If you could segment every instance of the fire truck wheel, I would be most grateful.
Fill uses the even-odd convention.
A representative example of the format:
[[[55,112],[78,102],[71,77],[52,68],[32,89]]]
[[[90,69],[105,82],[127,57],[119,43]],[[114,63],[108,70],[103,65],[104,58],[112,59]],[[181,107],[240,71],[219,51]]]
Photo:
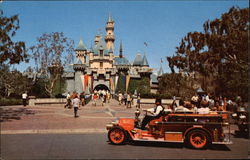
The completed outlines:
[[[110,129],[108,133],[108,137],[110,142],[113,144],[120,145],[120,144],[124,144],[124,143],[126,140],[126,136],[125,132],[122,128],[118,127],[113,127],[115,128]]]
[[[210,139],[207,133],[201,130],[193,130],[189,132],[186,137],[186,141],[190,147],[191,146],[192,148],[199,149],[203,149],[207,147],[210,143]]]

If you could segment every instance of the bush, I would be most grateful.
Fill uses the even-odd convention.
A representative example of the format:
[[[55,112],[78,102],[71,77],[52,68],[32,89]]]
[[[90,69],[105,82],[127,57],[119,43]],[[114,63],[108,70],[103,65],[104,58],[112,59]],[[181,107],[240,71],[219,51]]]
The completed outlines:
[[[18,99],[10,98],[6,99],[8,98],[1,98],[0,101],[0,106],[4,106],[17,105],[22,105],[22,99]]]
[[[151,93],[147,93],[145,94],[141,94],[141,97],[144,98],[156,98],[167,99],[171,99],[174,97],[172,95],[168,94],[159,94]]]

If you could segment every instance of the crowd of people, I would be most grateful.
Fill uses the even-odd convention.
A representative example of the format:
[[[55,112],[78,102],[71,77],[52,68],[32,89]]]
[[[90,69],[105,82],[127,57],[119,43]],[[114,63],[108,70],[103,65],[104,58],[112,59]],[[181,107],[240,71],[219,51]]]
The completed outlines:
[[[64,107],[65,108],[69,108],[70,110],[73,106],[74,112],[74,117],[79,117],[77,111],[78,113],[78,109],[80,109],[80,107],[85,105],[86,103],[86,99],[85,94],[83,91],[80,95],[76,92],[73,92],[72,95],[69,91],[66,97],[67,102],[66,103]]]
[[[119,105],[123,104],[127,107],[125,108],[131,108],[132,105],[135,105],[134,99],[137,99],[136,106],[136,107],[140,108],[140,93],[137,95],[133,95],[130,93],[126,93],[126,92],[124,93],[120,92],[119,91],[118,96]]]
[[[179,105],[176,104],[174,99],[173,105],[172,103],[171,108],[174,111],[186,111],[184,112],[192,111],[200,113],[206,114],[210,112],[225,111],[236,112],[238,106],[242,106],[243,105],[242,100],[240,96],[238,96],[233,100],[226,97],[218,96],[214,96],[210,94],[196,94],[189,100],[185,101],[181,99],[179,101]]]
[[[94,93],[92,95],[93,105],[94,105],[96,106],[98,98],[99,99],[100,99],[102,103],[101,103],[103,107],[105,103],[109,103],[111,98],[112,98],[111,95],[111,93],[107,90],[94,90]]]

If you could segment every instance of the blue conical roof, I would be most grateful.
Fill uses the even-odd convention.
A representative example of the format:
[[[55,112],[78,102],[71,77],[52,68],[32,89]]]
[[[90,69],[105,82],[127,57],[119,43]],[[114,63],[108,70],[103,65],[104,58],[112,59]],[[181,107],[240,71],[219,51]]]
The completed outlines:
[[[65,68],[65,72],[74,72],[73,65],[71,64],[72,65],[67,65]]]
[[[134,66],[141,66],[142,64],[142,62],[143,58],[142,60],[141,54],[137,54],[135,59],[133,63]]]
[[[76,49],[76,50],[80,50],[78,51],[83,50],[81,51],[87,50],[86,46],[84,45],[82,39],[80,39],[79,43]]]
[[[75,64],[83,64],[81,60],[79,58]]]
[[[99,41],[94,49],[94,55],[98,55],[99,54],[99,50],[103,50],[104,54],[104,55],[108,55],[108,51],[109,52],[107,48],[106,47],[106,43],[105,43],[103,38],[101,38],[100,41]]]
[[[142,65],[145,66],[149,66],[145,53],[142,60]]]

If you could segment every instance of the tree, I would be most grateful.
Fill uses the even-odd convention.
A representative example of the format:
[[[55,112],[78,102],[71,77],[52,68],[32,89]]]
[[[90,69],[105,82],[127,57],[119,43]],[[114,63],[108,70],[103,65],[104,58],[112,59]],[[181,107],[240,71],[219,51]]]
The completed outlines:
[[[8,63],[13,64],[18,63],[22,61],[24,61],[28,62],[28,56],[25,49],[25,44],[23,41],[13,42],[11,38],[15,36],[16,32],[20,27],[19,24],[19,20],[18,15],[15,15],[8,18],[3,16],[3,12],[4,11],[0,10],[0,55],[0,64],[4,63]]]
[[[74,46],[74,42],[70,39],[64,36],[65,35],[61,32],[62,33],[55,32],[49,33],[51,34],[44,33],[41,37],[37,38],[38,44],[31,47],[30,48],[31,51],[36,64],[36,71],[41,74],[48,80],[45,86],[45,89],[52,98],[53,95],[53,90],[57,81],[61,76],[63,72],[63,67],[73,61]]]
[[[169,66],[173,72],[175,67],[189,74],[193,72],[197,73],[202,76],[203,81],[209,80],[215,84],[214,91],[217,94],[222,94],[229,90],[231,92],[230,96],[235,96],[237,93],[243,96],[247,95],[248,86],[246,85],[248,80],[247,75],[249,70],[248,65],[248,44],[249,12],[249,8],[241,9],[232,6],[228,13],[222,14],[221,18],[210,21],[206,21],[203,26],[204,30],[203,32],[189,32],[181,41],[180,46],[176,48],[176,55],[172,57],[167,57],[169,64]],[[244,91],[238,91],[237,90],[237,86],[241,86]],[[242,81],[238,82],[239,77]],[[233,90],[238,92],[231,93]],[[240,85],[235,83],[241,83]],[[235,76],[228,76],[233,75]]]
[[[124,93],[125,91],[125,89],[124,80],[123,80],[125,76],[125,74],[121,72],[119,75],[116,88],[116,92],[120,92]]]
[[[193,84],[194,83],[192,79],[185,75],[183,75],[179,73],[171,73],[169,74],[163,74],[161,78],[161,80],[159,80],[159,90],[160,94],[164,94],[168,95],[184,97],[190,98],[194,95],[195,91],[195,89],[191,87]]]
[[[22,75],[22,73],[16,70],[10,71],[9,66],[4,64],[1,64],[0,67],[0,75],[1,75],[0,79],[0,83],[1,95],[5,97],[9,97],[12,94],[21,96],[20,95],[25,91],[30,91],[31,87],[30,85],[31,81],[26,77]]]
[[[142,77],[139,83],[138,88],[138,93],[142,94],[146,94],[150,93],[150,81],[149,77]]]

